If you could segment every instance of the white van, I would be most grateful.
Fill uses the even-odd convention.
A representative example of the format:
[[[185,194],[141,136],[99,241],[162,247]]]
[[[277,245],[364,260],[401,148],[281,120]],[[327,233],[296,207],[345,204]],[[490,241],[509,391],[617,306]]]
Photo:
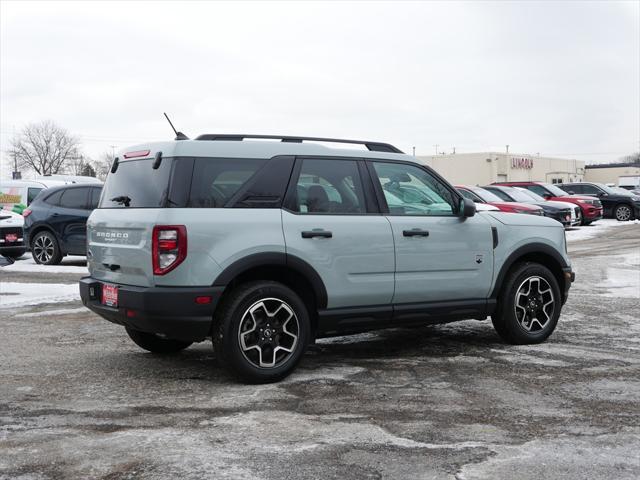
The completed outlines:
[[[102,184],[103,182],[97,178],[89,176],[73,175],[55,174],[48,175],[40,176],[36,177],[36,181],[50,182],[51,181],[61,182],[65,184],[76,183],[81,183]]]
[[[23,210],[30,204],[43,189],[50,187],[64,184],[65,182],[57,180],[0,180],[0,209],[5,210],[9,210],[22,215]]]

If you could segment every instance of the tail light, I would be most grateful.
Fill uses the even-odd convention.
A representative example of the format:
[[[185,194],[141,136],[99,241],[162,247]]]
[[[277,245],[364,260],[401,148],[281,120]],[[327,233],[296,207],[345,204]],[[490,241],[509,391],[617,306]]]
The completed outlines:
[[[154,226],[152,236],[152,254],[153,270],[155,275],[163,275],[175,269],[187,256],[187,234],[186,227],[182,225],[171,225],[161,226]]]
[[[32,212],[30,209],[26,209],[22,212],[22,216],[25,218],[29,216]]]

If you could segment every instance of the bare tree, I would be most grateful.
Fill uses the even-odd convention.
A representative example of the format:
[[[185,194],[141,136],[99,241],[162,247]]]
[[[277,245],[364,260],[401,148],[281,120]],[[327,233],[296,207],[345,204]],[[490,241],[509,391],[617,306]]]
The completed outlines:
[[[624,163],[640,163],[640,152],[637,152],[630,155],[626,155],[619,160]]]
[[[31,169],[40,175],[57,174],[65,169],[66,163],[69,159],[77,156],[79,141],[65,130],[51,121],[43,121],[41,122],[27,125],[22,131],[12,139],[10,153],[14,155],[20,168]]]
[[[101,180],[104,181],[106,178],[112,165],[114,158],[111,151],[106,151],[97,158],[97,159],[91,162],[96,174],[95,176]]]
[[[75,154],[77,155],[68,158],[66,163],[66,167],[65,169],[69,174],[74,175],[82,175],[82,172],[88,163],[87,159],[83,155],[79,155]]]

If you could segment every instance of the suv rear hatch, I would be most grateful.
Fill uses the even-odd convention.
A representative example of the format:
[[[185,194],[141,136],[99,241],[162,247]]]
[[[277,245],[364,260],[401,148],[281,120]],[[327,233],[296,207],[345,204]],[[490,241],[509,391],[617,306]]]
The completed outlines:
[[[162,208],[170,203],[169,184],[172,168],[172,159],[163,159],[157,169],[153,168],[155,159],[150,158],[148,149],[144,158],[129,160],[120,160],[115,171],[110,173],[105,183],[98,208],[93,211],[87,222],[88,260],[89,271],[92,277],[99,280],[126,285],[143,286],[154,286],[154,278],[152,256],[152,232]]]

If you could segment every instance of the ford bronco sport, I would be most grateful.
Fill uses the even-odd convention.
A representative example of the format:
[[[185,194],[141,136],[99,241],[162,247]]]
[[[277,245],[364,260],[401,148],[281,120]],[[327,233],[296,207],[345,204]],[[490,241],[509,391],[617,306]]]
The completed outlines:
[[[106,180],[99,205],[88,220],[88,264],[90,275],[79,282],[83,304],[106,319],[124,326],[131,339],[142,348],[155,353],[177,352],[196,342],[211,338],[217,358],[247,382],[277,381],[292,371],[313,339],[388,327],[420,325],[490,317],[499,336],[513,344],[542,343],[555,328],[574,276],[567,256],[564,229],[557,221],[540,216],[486,212],[475,216],[475,206],[435,172],[389,144],[330,139],[244,135],[204,135],[195,139],[143,144],[119,153]],[[362,148],[333,148],[341,142]]]

